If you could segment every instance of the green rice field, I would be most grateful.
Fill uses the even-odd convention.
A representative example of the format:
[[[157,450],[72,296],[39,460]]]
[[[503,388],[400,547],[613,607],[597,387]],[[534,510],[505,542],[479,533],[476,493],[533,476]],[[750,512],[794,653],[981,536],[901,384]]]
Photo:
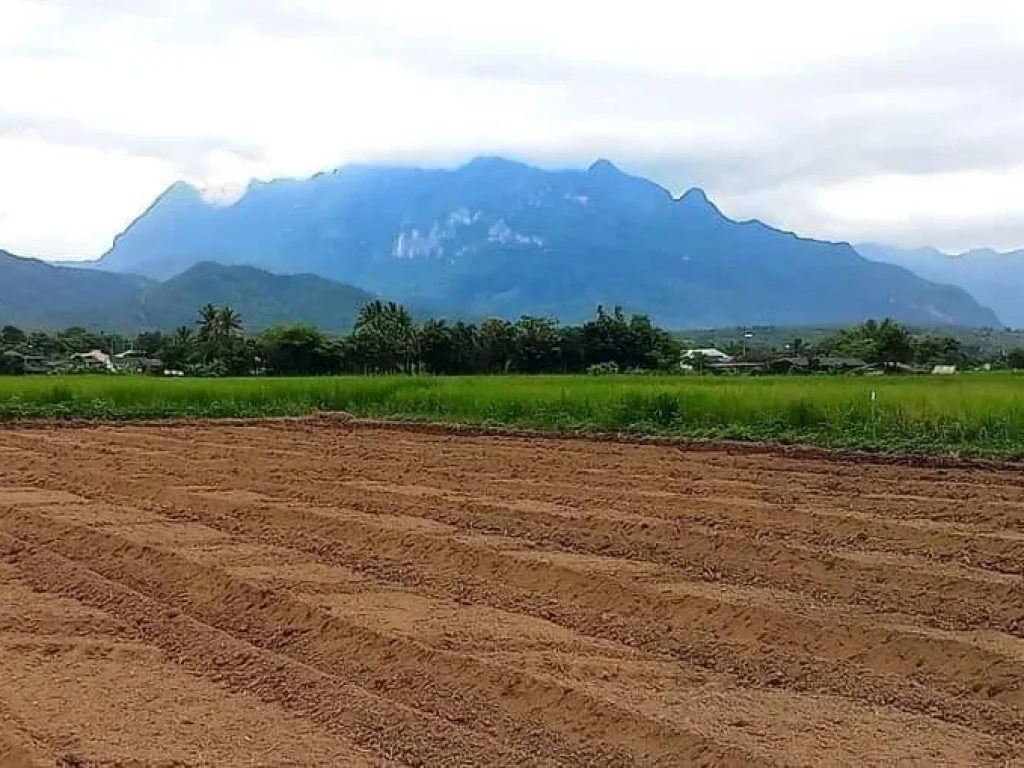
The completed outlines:
[[[197,379],[164,379],[128,376],[0,377],[0,420],[47,418],[124,419],[187,417],[263,417],[303,415],[318,411],[348,411],[356,416],[567,431],[594,431],[807,444],[851,448],[1016,458],[1024,458],[1024,376],[1001,373],[980,373],[943,377],[726,377],[614,376],[376,377]]]

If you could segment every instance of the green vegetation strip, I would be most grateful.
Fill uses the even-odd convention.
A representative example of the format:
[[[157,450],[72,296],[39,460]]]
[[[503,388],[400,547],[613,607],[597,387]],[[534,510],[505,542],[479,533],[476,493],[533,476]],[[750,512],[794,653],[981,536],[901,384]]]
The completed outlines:
[[[941,453],[1000,458],[1024,458],[1024,376],[1005,373],[981,373],[944,377],[762,377],[574,376],[419,377],[401,376],[299,378],[163,379],[134,376],[0,377],[0,416],[1,420],[73,418],[107,420],[168,418],[297,416],[320,411],[348,411],[356,416],[553,430],[597,431],[786,443],[904,452]]]

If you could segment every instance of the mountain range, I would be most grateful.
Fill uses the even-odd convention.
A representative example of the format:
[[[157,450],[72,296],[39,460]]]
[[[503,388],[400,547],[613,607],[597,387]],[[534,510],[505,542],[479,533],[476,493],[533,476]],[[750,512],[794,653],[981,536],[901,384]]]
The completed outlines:
[[[1024,303],[1021,299],[1024,294],[1024,250],[1001,252],[988,249],[978,249],[955,255],[947,254],[935,248],[901,249],[875,244],[858,244],[855,249],[869,259],[901,266],[929,280],[958,286],[966,290],[983,304],[992,308],[1004,323],[1015,328],[1024,328]]]
[[[901,268],[869,261],[848,245],[802,238],[756,221],[737,222],[723,215],[699,188],[677,197],[649,180],[629,175],[603,159],[585,170],[550,171],[499,158],[484,157],[453,170],[354,165],[301,180],[254,182],[230,206],[208,202],[198,190],[181,182],[172,186],[123,232],[96,265],[102,269],[164,279],[199,261],[252,265],[276,273],[310,273],[351,284],[393,299],[470,316],[540,314],[576,321],[591,315],[599,303],[648,313],[669,327],[759,324],[841,323],[886,316],[921,324],[994,325],[999,320],[962,290],[926,281]]]
[[[551,171],[500,158],[484,157],[452,170],[353,164],[306,179],[253,182],[230,204],[211,202],[188,183],[173,184],[117,238],[108,252],[79,272],[118,274],[121,281],[160,281],[143,284],[124,319],[159,324],[177,314],[156,312],[157,296],[184,282],[190,287],[176,294],[204,304],[215,291],[238,305],[249,293],[242,273],[215,271],[210,261],[228,267],[244,266],[282,275],[305,274],[309,291],[288,292],[290,305],[274,309],[283,319],[316,321],[326,297],[311,288],[312,275],[387,298],[467,317],[551,315],[572,323],[591,316],[599,303],[649,313],[660,324],[674,328],[737,325],[839,324],[886,316],[918,325],[998,326],[1000,319],[963,290],[921,278],[902,267],[870,260],[846,244],[803,238],[757,221],[730,220],[696,187],[678,197],[651,181],[625,173],[604,159],[583,170]]]
[[[208,303],[231,306],[240,314],[247,329],[257,332],[273,324],[311,322],[328,331],[350,331],[362,306],[377,297],[358,288],[311,275],[277,275],[252,267],[222,265],[203,261],[164,281],[94,270],[55,266],[33,259],[19,258],[0,250],[0,322],[26,328],[54,330],[78,325],[93,330],[137,331],[144,329],[170,329],[195,323],[198,308]]]

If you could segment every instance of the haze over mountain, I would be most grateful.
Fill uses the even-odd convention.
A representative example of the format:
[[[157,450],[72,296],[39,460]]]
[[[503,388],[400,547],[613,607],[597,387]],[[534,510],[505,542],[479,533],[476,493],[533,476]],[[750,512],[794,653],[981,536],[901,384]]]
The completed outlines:
[[[958,286],[966,290],[983,304],[992,308],[1004,323],[1015,328],[1024,328],[1024,250],[1001,252],[989,249],[976,249],[961,254],[951,255],[934,248],[902,249],[876,244],[860,244],[855,247],[861,254],[873,260],[903,267],[926,279]]]
[[[699,188],[676,198],[652,181],[626,174],[604,159],[585,170],[548,171],[500,158],[483,156],[454,171],[390,166],[352,165],[304,179],[254,183],[232,204],[211,203],[187,183],[173,184],[120,236],[97,267],[164,279],[202,261],[249,265],[280,273],[312,273],[400,300],[478,316],[542,314],[573,322],[591,315],[599,303],[648,312],[659,322],[672,327],[756,324],[840,323],[887,316],[920,324],[996,325],[999,319],[962,290],[928,282],[901,268],[864,259],[848,245],[801,238],[757,221],[736,222],[723,215]]]
[[[158,282],[138,276],[69,267],[57,267],[32,259],[25,259],[0,251],[0,325],[10,324],[27,329],[61,329],[72,326],[129,332],[151,329],[170,330],[182,325],[194,325],[198,308],[208,303],[231,306],[240,314],[247,329],[255,332],[275,324],[312,323],[328,331],[351,331],[360,307],[377,297],[365,291],[313,275],[278,276],[252,267],[220,265],[204,261],[165,281]]]

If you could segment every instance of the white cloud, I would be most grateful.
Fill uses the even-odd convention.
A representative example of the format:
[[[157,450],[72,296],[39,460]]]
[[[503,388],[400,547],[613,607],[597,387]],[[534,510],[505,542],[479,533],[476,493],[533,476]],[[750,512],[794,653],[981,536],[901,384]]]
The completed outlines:
[[[742,0],[695,4],[639,0],[623,5],[550,0],[523,0],[511,5],[452,0],[304,0],[89,0],[0,0],[0,247],[43,256],[94,255],[167,184],[180,177],[227,195],[252,176],[304,175],[353,160],[393,159],[451,164],[476,154],[505,153],[550,165],[581,164],[604,155],[679,192],[691,185],[703,185],[730,215],[757,217],[804,233],[848,239],[883,239],[954,247],[1024,245],[1024,212],[1016,202],[1024,138],[1024,5],[1014,0],[934,0],[927,5],[867,0],[854,4]]]
[[[0,239],[4,248],[29,255],[81,257],[91,255],[88,247],[108,243],[125,223],[125,216],[138,211],[175,180],[176,172],[172,166],[159,160],[135,157],[114,151],[64,147],[31,140],[0,139]]]

